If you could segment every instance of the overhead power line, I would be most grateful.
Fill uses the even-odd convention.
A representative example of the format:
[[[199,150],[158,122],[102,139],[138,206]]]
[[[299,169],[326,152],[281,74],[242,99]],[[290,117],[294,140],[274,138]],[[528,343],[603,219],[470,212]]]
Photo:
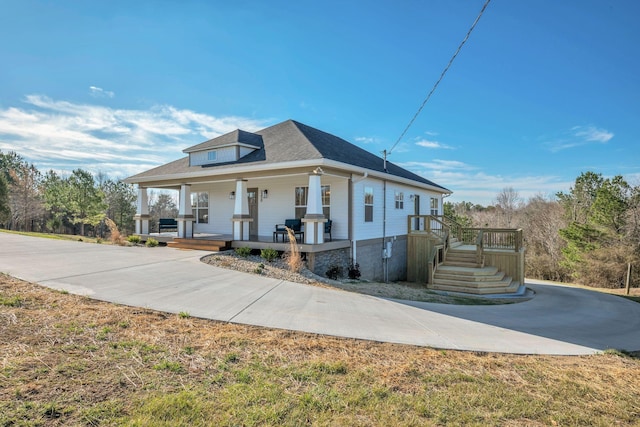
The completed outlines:
[[[398,144],[400,142],[421,112],[427,102],[435,91],[440,82],[441,82],[455,59],[470,36],[485,10],[490,2],[490,0],[487,0],[464,38],[451,58],[433,87],[424,100],[421,105],[400,136],[385,156],[391,153]]]

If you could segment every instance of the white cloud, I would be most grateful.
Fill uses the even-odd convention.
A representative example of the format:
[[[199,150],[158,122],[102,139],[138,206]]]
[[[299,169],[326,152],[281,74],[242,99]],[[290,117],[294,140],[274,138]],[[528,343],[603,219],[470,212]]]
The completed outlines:
[[[364,144],[371,144],[375,142],[375,138],[371,137],[355,137],[354,140],[359,143]]]
[[[111,91],[107,91],[99,87],[94,86],[90,86],[89,88],[90,90],[90,94],[95,97],[100,98],[113,98],[115,95],[115,93]]]
[[[557,136],[551,137],[542,137],[543,143],[551,152],[555,152],[596,143],[602,144],[606,144],[614,137],[614,133],[604,129],[590,125],[588,126],[575,126]]]
[[[434,170],[472,170],[477,168],[459,161],[451,160],[447,160],[435,159],[430,162],[415,162],[415,161],[399,163],[399,166],[411,170],[421,169]]]
[[[453,191],[453,195],[448,200],[454,202],[466,201],[487,206],[491,204],[499,192],[506,187],[513,187],[520,195],[525,200],[540,194],[552,196],[559,191],[567,191],[574,182],[563,182],[560,177],[551,175],[545,176],[510,176],[486,173],[479,167],[455,160],[441,160],[437,159],[429,162],[406,162],[399,165],[413,172],[445,187]]]
[[[599,129],[593,126],[577,126],[571,129],[577,138],[580,138],[588,142],[594,142],[607,143],[613,138],[614,134],[604,129]]]
[[[102,171],[115,178],[128,176],[184,156],[181,149],[239,128],[250,131],[265,127],[263,121],[234,116],[217,117],[164,105],[152,107],[148,110],[117,109],[96,105],[54,100],[42,95],[27,95],[25,99],[25,107],[11,107],[0,110],[0,148],[3,152],[15,151],[44,171],[49,169],[70,171],[76,168],[83,168],[93,172]]]
[[[416,145],[427,148],[434,149],[452,149],[454,148],[450,146],[442,143],[438,141],[424,139],[420,139],[415,142]]]

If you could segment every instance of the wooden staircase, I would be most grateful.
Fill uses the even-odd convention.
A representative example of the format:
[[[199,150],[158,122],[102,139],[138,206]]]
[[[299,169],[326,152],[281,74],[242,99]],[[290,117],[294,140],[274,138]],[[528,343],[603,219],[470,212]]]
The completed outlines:
[[[185,249],[199,250],[217,252],[226,250],[231,248],[231,241],[217,240],[203,239],[189,238],[191,239],[181,238],[174,238],[173,241],[167,243],[167,246],[174,248]]]
[[[445,291],[468,293],[482,295],[516,293],[521,285],[507,276],[496,267],[479,265],[476,261],[476,252],[474,248],[462,248],[460,244],[453,244],[447,252],[446,259],[437,269],[434,274],[434,283],[428,288]]]

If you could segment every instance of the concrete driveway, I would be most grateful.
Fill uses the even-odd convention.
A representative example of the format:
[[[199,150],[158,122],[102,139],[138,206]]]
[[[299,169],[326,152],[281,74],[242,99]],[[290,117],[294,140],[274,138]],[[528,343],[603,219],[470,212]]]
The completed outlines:
[[[28,237],[0,232],[0,271],[25,280],[110,302],[177,313],[183,311],[195,316],[214,320],[385,342],[399,343],[448,349],[530,354],[556,354],[567,355],[590,354],[610,348],[640,350],[640,305],[622,298],[591,291],[528,281],[526,285],[537,293],[532,300],[516,304],[493,306],[461,306],[391,300],[300,284],[217,268],[199,261],[207,252],[181,250],[169,248],[121,247]]]

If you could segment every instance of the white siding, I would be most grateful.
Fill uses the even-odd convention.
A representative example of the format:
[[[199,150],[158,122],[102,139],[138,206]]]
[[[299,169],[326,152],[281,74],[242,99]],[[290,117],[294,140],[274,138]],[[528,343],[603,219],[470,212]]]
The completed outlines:
[[[300,175],[288,177],[263,179],[248,179],[247,188],[258,188],[258,232],[259,236],[271,237],[276,224],[282,224],[287,219],[295,217],[294,194],[296,186],[308,186],[308,175]],[[212,183],[191,186],[191,192],[204,191],[209,191],[209,224],[195,224],[195,233],[204,233],[232,234],[232,219],[235,202],[229,198],[229,193],[235,190],[235,182]],[[342,178],[322,176],[322,185],[331,185],[331,217],[333,221],[332,238],[337,239],[348,239],[348,181]],[[263,189],[268,189],[268,198],[262,198]]]
[[[353,212],[354,230],[354,240],[365,240],[375,238],[381,238],[383,234],[383,218],[385,213],[384,196],[384,181],[376,179],[368,178],[354,184],[353,198],[354,202]],[[420,213],[427,216],[430,212],[430,198],[439,198],[440,212],[442,208],[442,194],[430,192],[422,189],[390,182],[386,183],[386,225],[385,236],[389,237],[407,234],[407,216],[415,213],[415,199],[411,195],[419,195],[420,205]],[[373,222],[365,222],[364,203],[364,187],[373,187],[374,194]],[[395,209],[395,191],[404,192],[404,209]]]
[[[374,179],[366,179],[354,184],[353,195],[353,208],[354,240],[362,240],[382,236],[383,202],[383,190],[382,181]],[[373,188],[373,222],[365,222],[365,218],[364,195],[365,187],[369,187]]]
[[[259,218],[258,235],[271,237],[275,224],[282,224],[286,218],[295,218],[294,193],[296,186],[308,186],[308,175],[297,175],[288,177],[261,179],[249,179],[246,188],[258,188],[258,214]],[[382,180],[369,178],[353,184],[353,210],[354,240],[364,240],[383,237],[383,225],[384,205],[383,201],[384,185]],[[386,237],[407,235],[407,216],[415,213],[415,199],[411,195],[420,195],[420,213],[427,216],[430,212],[430,197],[438,198],[440,214],[442,213],[442,195],[417,188],[387,181],[386,196]],[[235,181],[197,185],[191,187],[192,192],[209,191],[209,224],[196,224],[195,232],[232,234],[232,219],[235,202],[229,198],[229,193],[235,190]],[[333,222],[332,238],[337,239],[348,239],[348,199],[349,183],[347,179],[330,176],[322,176],[322,185],[331,185],[331,218]],[[374,192],[373,222],[364,222],[364,186],[372,187]],[[404,192],[404,209],[395,209],[395,191]],[[268,189],[268,198],[262,199],[262,193],[264,189]]]
[[[193,166],[220,163],[233,161],[237,160],[236,151],[236,146],[231,146],[227,147],[224,147],[213,150],[202,151],[190,153],[190,164]],[[217,159],[213,161],[208,160],[208,153],[211,151],[217,151]]]

